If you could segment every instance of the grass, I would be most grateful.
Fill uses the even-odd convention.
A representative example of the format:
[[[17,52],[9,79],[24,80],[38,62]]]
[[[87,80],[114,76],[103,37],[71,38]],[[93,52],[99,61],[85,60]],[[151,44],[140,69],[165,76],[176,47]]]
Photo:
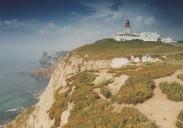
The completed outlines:
[[[9,123],[4,127],[8,128],[23,128],[27,127],[26,122],[28,119],[30,115],[34,110],[34,107],[30,107],[32,108],[29,108],[25,110],[20,114],[16,117],[16,119]]]
[[[89,106],[81,111],[73,112],[72,113],[69,119],[69,123],[65,125],[65,127],[63,128],[100,128],[98,127],[103,128],[157,128],[157,126],[152,122],[148,119],[136,109],[131,107],[127,107],[122,109],[120,113],[114,112],[112,110],[109,103],[105,102],[95,102]]]
[[[75,53],[83,57],[87,55],[88,57],[88,59],[110,59],[116,57],[126,57],[130,55],[137,56],[147,55],[156,56],[161,56],[168,55],[166,56],[183,53],[183,48],[178,47],[168,44],[153,42],[134,41],[119,42],[112,39],[104,39],[98,41],[93,44],[89,44],[81,47],[74,50]]]
[[[75,110],[78,111],[79,111],[84,108],[88,106],[94,102],[98,99],[100,98],[97,93],[96,93],[92,91],[94,87],[93,86],[92,82],[95,80],[96,76],[96,75],[93,74],[88,72],[82,72],[78,74],[77,74],[70,79],[71,80],[71,84],[69,86],[71,87],[76,86],[75,91],[70,98],[70,102],[73,102],[75,105]]]
[[[112,94],[111,93],[111,92],[108,87],[107,85],[109,85],[109,84],[114,82],[114,80],[112,79],[107,79],[109,80],[105,80],[98,84],[96,87],[97,89],[97,87],[100,88],[100,93],[104,95],[106,98],[110,98]]]
[[[181,121],[183,121],[183,109],[179,114],[177,118],[178,119]]]
[[[177,76],[177,78],[182,80],[183,82],[183,74],[181,74]]]
[[[87,85],[92,85],[92,82],[95,80],[96,76],[95,74],[91,74],[93,73],[91,72],[84,71],[84,72],[79,73],[76,75],[75,75],[66,81],[75,83],[77,82],[78,83],[83,83]]]
[[[142,76],[135,76],[128,78],[128,79],[125,84],[126,85],[123,85],[117,94],[112,97],[112,99],[113,101],[118,103],[121,104],[121,103],[134,104],[141,103],[150,98],[153,96],[154,83],[152,79],[148,77]]]
[[[180,61],[178,60],[183,60],[183,53],[179,53],[175,54],[169,55],[169,58],[173,60]]]
[[[67,91],[64,93],[60,93],[61,88],[58,88],[55,92],[54,96],[55,100],[52,106],[48,111],[48,112],[50,119],[54,120],[52,119],[54,119],[55,123],[54,122],[54,127],[58,127],[60,124],[60,119],[61,113],[67,109],[68,97],[68,95],[69,91]]]
[[[98,88],[106,88],[107,85],[113,82],[113,80],[111,79],[104,81],[98,85],[93,85],[92,83],[95,79],[96,75],[93,74],[85,71],[77,74],[67,80],[69,89],[66,93],[60,93],[59,94],[60,90],[57,90],[55,94],[55,102],[52,107],[49,111],[50,116],[52,119],[56,119],[58,122],[52,127],[54,128],[59,126],[56,124],[60,124],[60,116],[56,116],[61,114],[61,113],[66,107],[66,103],[70,102],[74,103],[74,107],[71,111],[71,113],[68,122],[64,127],[65,128],[91,128],[95,127],[106,128],[116,127],[116,128],[120,127],[127,128],[157,128],[157,126],[146,117],[137,110],[138,109],[132,108],[124,108],[120,113],[114,112],[110,101],[105,101],[101,100],[97,93],[94,92],[93,89]],[[75,87],[75,89],[72,94],[73,95],[68,95],[73,87]]]
[[[177,119],[177,120],[176,124],[177,128],[183,128],[183,111],[181,111],[178,116]]]
[[[108,88],[104,86],[104,87],[100,89],[101,94],[103,94],[106,98],[110,98],[112,96],[111,92]]]
[[[129,66],[117,69],[112,69],[108,72],[113,73],[117,76],[125,74],[130,76],[126,83],[122,86],[120,90],[116,95],[112,96],[110,91],[107,86],[109,84],[114,81],[110,80],[104,81],[98,85],[94,85],[93,82],[96,78],[95,71],[87,71],[79,73],[68,79],[67,80],[69,89],[65,94],[60,94],[58,90],[55,94],[55,102],[52,107],[49,111],[50,118],[55,120],[56,124],[52,127],[57,127],[60,123],[60,116],[62,112],[66,109],[68,101],[74,103],[74,108],[72,109],[68,124],[63,127],[68,128],[87,128],[91,127],[110,128],[112,127],[117,128],[121,127],[126,128],[155,128],[157,127],[154,123],[149,120],[135,108],[126,108],[122,109],[120,113],[117,113],[112,110],[110,101],[105,101],[101,100],[97,93],[92,90],[99,87],[101,92],[107,99],[112,97],[112,101],[119,103],[125,103],[134,104],[141,103],[153,96],[154,83],[152,79],[167,76],[172,74],[178,69],[182,68],[183,56],[183,48],[179,48],[169,44],[167,44],[152,42],[133,41],[127,42],[118,42],[112,39],[105,39],[96,42],[96,43],[83,46],[74,50],[73,52],[79,55],[88,59],[94,60],[99,59],[111,59],[115,57],[120,57],[139,56],[148,55],[158,57],[167,56],[167,59],[163,60],[163,63],[146,64]],[[74,92],[69,97],[68,95],[73,87],[75,87]]]
[[[60,123],[60,119],[62,112],[66,110],[68,105],[68,102],[73,102],[75,105],[75,110],[79,111],[83,108],[87,106],[96,100],[99,99],[99,96],[95,93],[91,91],[93,86],[92,82],[95,80],[96,75],[93,74],[88,72],[81,72],[68,79],[67,78],[68,85],[68,89],[66,92],[62,93],[60,93],[60,90],[63,88],[59,88],[56,90],[54,95],[55,101],[52,106],[48,111],[50,119],[55,120],[54,126],[52,126],[53,128],[58,127],[59,127]],[[69,94],[71,91],[73,87],[75,87],[75,91],[70,96]]]
[[[125,74],[126,75],[133,76],[138,74],[139,75],[150,77],[154,79],[167,76],[172,74],[178,69],[183,66],[176,64],[160,63],[150,64],[146,63],[148,64],[136,65],[132,65],[120,68],[115,69],[111,69],[107,72],[110,73],[114,73],[116,77],[117,76],[120,76]]]
[[[99,87],[101,92],[106,98],[111,98],[113,102],[122,103],[134,104],[141,103],[145,101],[153,96],[154,83],[152,79],[154,79],[170,75],[178,69],[182,68],[183,58],[183,48],[178,47],[168,44],[159,43],[153,42],[131,41],[122,42],[118,42],[112,39],[105,39],[97,41],[93,44],[86,45],[76,49],[73,52],[89,60],[106,59],[111,59],[115,57],[123,57],[136,56],[140,57],[144,55],[149,55],[155,57],[162,58],[162,56],[166,56],[167,58],[163,60],[163,63],[147,63],[139,65],[132,65],[116,69],[112,69],[108,72],[113,73],[116,77],[124,74],[131,76],[129,78],[116,95],[112,96],[110,91],[107,86],[109,84],[114,81],[110,80],[104,81],[98,85],[94,85],[93,82],[96,78],[95,71],[85,71],[77,74],[67,80],[68,84],[68,89],[66,92],[60,93],[61,88],[56,90],[54,96],[55,100],[52,106],[48,111],[50,119],[56,121],[52,127],[53,128],[59,127],[60,123],[60,117],[63,111],[67,109],[68,102],[74,103],[74,107],[71,112],[68,123],[64,128],[88,128],[92,127],[109,128],[157,128],[155,124],[148,119],[136,109],[131,107],[126,107],[122,109],[119,113],[114,112],[111,106],[112,102],[108,101],[101,100],[97,93],[92,90]],[[176,101],[183,101],[183,86],[177,83],[161,83],[160,87],[169,99]],[[7,128],[11,128],[16,126],[21,128],[28,118],[30,113],[34,110],[31,109],[24,112],[19,116],[11,123],[7,125]],[[179,124],[179,128],[183,128],[182,127],[179,122],[182,121],[182,111],[178,117]],[[69,95],[73,87],[75,88],[72,94],[73,95]],[[178,78],[182,79],[181,74]],[[69,65],[69,56],[67,60]]]
[[[170,83],[166,82],[162,82],[161,84],[160,82],[160,87],[163,93],[166,94],[167,98],[173,101],[177,101],[178,102],[183,101],[183,85],[180,84],[176,82]]]

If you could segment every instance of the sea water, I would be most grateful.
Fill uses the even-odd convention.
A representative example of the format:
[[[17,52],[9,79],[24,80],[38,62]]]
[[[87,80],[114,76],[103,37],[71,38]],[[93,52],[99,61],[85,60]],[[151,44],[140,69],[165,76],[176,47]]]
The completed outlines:
[[[16,56],[13,53],[12,55],[3,54],[0,55],[0,126],[16,117],[17,114],[21,112],[23,108],[30,107],[36,103],[38,99],[33,95],[38,93],[42,90],[44,90],[48,83],[48,80],[38,80],[34,78],[32,78],[30,74],[35,67],[39,66],[39,59],[29,59],[32,57],[19,57],[22,55]]]

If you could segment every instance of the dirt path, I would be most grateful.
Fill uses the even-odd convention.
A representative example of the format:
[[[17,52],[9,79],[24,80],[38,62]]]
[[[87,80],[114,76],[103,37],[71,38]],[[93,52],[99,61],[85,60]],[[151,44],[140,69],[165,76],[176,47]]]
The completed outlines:
[[[175,102],[168,99],[167,99],[166,95],[162,93],[159,87],[159,83],[164,82],[178,82],[182,84],[183,84],[183,81],[179,80],[181,79],[177,79],[177,75],[183,73],[183,70],[179,70],[170,76],[167,76],[162,78],[154,79],[156,87],[154,91],[154,95],[152,98],[141,104],[134,105],[114,104],[113,103],[114,111],[119,111],[124,107],[130,106],[134,106],[136,108],[150,119],[150,120],[155,121],[156,124],[161,128],[176,128],[175,124],[176,120],[177,117],[180,111],[183,110],[183,102]],[[111,83],[109,86],[110,90],[115,94],[124,83],[128,77],[129,76],[122,76],[118,78],[116,78],[112,77],[112,75],[105,72],[101,72],[97,74],[99,75],[98,76],[94,82],[96,84],[97,84],[105,80],[113,78],[114,79],[114,83]],[[101,94],[100,93],[100,89],[96,89],[98,90],[94,90],[99,94],[100,94],[101,99],[106,100],[108,100]]]
[[[113,78],[114,82],[108,85],[108,87],[110,90],[112,94],[113,95],[117,94],[121,87],[124,85],[126,81],[129,77],[130,76],[125,75],[121,75],[121,76]]]
[[[155,81],[156,87],[154,91],[154,95],[153,97],[142,104],[139,104],[136,106],[135,107],[144,114],[151,120],[157,122],[155,123],[161,127],[159,128],[176,128],[175,124],[177,116],[182,109],[183,111],[183,102],[175,102],[167,99],[166,96],[167,95],[162,94],[162,93],[159,87],[159,83],[167,81],[168,82],[175,82],[175,81],[180,83],[183,84],[183,81],[177,79],[177,75],[183,73],[183,70],[177,70],[173,75],[161,78],[155,79]]]

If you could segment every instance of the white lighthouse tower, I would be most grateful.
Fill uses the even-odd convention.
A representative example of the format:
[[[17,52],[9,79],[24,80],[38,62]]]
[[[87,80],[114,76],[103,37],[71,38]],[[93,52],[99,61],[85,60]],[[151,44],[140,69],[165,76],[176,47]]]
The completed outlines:
[[[127,35],[131,34],[131,27],[129,19],[126,19],[124,26],[124,34]]]

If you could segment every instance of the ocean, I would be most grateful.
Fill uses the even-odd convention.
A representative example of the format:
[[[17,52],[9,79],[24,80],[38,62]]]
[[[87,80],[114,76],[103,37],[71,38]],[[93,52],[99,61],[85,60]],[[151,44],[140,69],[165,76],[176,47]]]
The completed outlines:
[[[0,55],[0,126],[11,120],[16,117],[18,113],[19,113],[25,108],[30,107],[35,104],[38,100],[35,96],[35,94],[37,94],[41,91],[45,89],[48,83],[48,80],[38,80],[34,78],[32,78],[30,74],[32,70],[39,66],[39,61],[38,57],[37,59],[29,57],[22,57],[15,55],[11,53],[10,56],[7,51],[5,55],[4,53]]]

